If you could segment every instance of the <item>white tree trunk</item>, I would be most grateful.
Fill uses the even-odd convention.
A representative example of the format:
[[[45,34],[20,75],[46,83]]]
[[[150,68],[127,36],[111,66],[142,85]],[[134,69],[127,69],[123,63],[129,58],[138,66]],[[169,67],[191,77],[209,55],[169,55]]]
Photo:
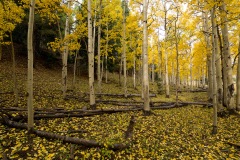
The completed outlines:
[[[178,106],[178,91],[180,78],[179,77],[179,56],[178,45],[178,41],[177,28],[178,14],[178,9],[177,12],[177,17],[176,17],[177,19],[175,21],[175,40],[176,54],[176,64],[177,68],[176,73],[176,103]]]
[[[126,12],[125,14],[126,10],[126,0],[123,0],[123,4],[124,2],[123,7],[123,64],[124,68],[123,66],[124,70],[124,96],[127,97],[127,73],[126,69],[127,71],[126,64]]]
[[[92,42],[93,46],[93,55],[95,52],[95,44],[96,30],[96,21],[97,17],[95,16],[97,16],[96,11],[97,13],[97,4],[96,6],[97,1],[95,1],[95,7],[94,11],[95,9],[94,14],[93,28],[93,44]]]
[[[227,72],[225,76],[227,76],[227,107],[229,110],[233,110],[235,107],[234,99],[233,95],[234,91],[234,86],[232,76],[232,63],[231,59],[230,48],[228,34],[228,26],[227,21],[228,23],[227,17],[227,13],[226,6],[224,2],[222,2],[222,6],[220,6],[220,11],[222,15],[221,17],[222,25],[223,23],[222,29],[223,47],[223,51],[225,62],[224,60],[226,67],[226,72]]]
[[[108,81],[108,66],[107,65],[108,57],[106,53],[105,58],[105,82],[107,85]]]
[[[101,63],[102,61],[101,66],[101,82],[102,82],[104,71],[104,57],[102,55],[102,59]]]
[[[27,85],[28,99],[27,103],[28,109],[28,131],[29,131],[33,130],[34,124],[34,118],[33,101],[33,30],[34,18],[35,0],[31,0],[31,2],[29,14],[28,32],[27,44],[28,52],[28,68]]]
[[[169,84],[168,69],[168,60],[167,45],[167,40],[168,36],[167,31],[167,13],[166,2],[164,2],[164,13],[165,13],[164,17],[165,15],[164,19],[164,23],[165,39],[165,43],[164,47],[165,51],[165,80],[166,94],[166,98],[170,98],[169,88]]]
[[[220,51],[219,47],[217,31],[216,17],[215,12],[215,8],[213,12],[214,13],[210,13],[215,15],[211,15],[212,29],[213,46],[214,48],[215,59],[216,61],[214,62],[216,66],[216,75],[217,91],[217,105],[218,111],[219,111],[223,110],[222,101],[222,96],[223,91],[222,84],[222,79],[221,62]]]
[[[107,29],[106,42],[105,58],[105,83],[108,83],[108,68],[107,63],[108,65],[107,61],[108,63],[108,43],[109,39],[108,36],[109,38],[108,27],[108,21],[107,23],[107,27],[106,25]]]
[[[159,68],[158,74],[158,78],[161,82],[162,80],[162,71],[161,73],[162,69],[161,71],[162,67],[161,64],[162,66],[162,54],[160,46],[161,48],[160,43],[159,37],[158,39],[158,43],[157,48],[159,57],[157,58],[159,58],[158,65],[158,70]],[[158,34],[158,38],[160,34],[159,32],[161,31],[159,29]]]
[[[133,59],[133,64],[134,62],[133,67],[133,86],[135,90],[136,86],[136,57],[134,54]]]
[[[238,60],[237,75],[237,104],[236,107],[237,105],[236,110],[239,111],[240,111],[240,33],[239,35],[239,40],[238,44],[239,42],[238,51]]]
[[[94,86],[94,59],[93,46],[93,42],[92,38],[93,40],[92,31],[92,23],[91,6],[91,0],[88,0],[88,61],[89,77],[89,87],[90,93],[89,91],[90,95],[90,108],[95,109],[96,107],[95,99]]]
[[[212,59],[210,55],[211,54],[210,52],[210,48],[209,31],[208,20],[208,16],[207,12],[203,12],[202,15],[203,13],[203,24],[205,35],[206,46],[207,54],[207,65],[208,71],[207,69],[208,77],[208,93],[209,101],[212,101],[213,99],[213,88],[212,71]]]
[[[216,70],[216,45],[214,37],[215,36],[214,34],[214,30],[213,28],[215,27],[212,27],[212,36],[213,34],[212,39],[212,69],[213,75],[212,73],[213,81],[213,128],[212,132],[213,134],[217,134],[217,106],[218,108],[217,99],[217,82],[216,75],[217,77]],[[213,24],[215,13],[215,7],[213,7],[213,9],[211,11],[211,16],[212,22]]]
[[[144,69],[143,81],[144,99],[144,111],[147,115],[148,114],[150,113],[150,109],[149,88],[148,70],[148,40],[147,23],[147,16],[148,4],[147,0],[143,0],[143,71]]]
[[[68,52],[68,43],[65,42],[64,44],[63,59],[62,74],[62,86],[63,98],[67,97],[66,96],[67,86],[67,68]],[[69,32],[69,14],[67,14],[66,19],[65,33],[65,37],[68,36]],[[68,8],[70,8],[70,1],[68,0]]]
[[[193,65],[192,62],[192,55],[190,58],[190,90],[193,90],[193,82],[192,69]]]
[[[123,55],[121,55],[120,63],[119,68],[119,85],[122,86],[121,77],[122,77],[122,73],[123,59]]]
[[[3,54],[2,48],[2,44],[0,40],[0,62],[2,59],[2,52]]]
[[[99,14],[99,18],[98,33],[98,59],[97,63],[98,63],[97,69],[98,81],[98,92],[101,93],[101,9],[102,5],[101,4],[102,0],[100,0],[99,9],[100,7],[99,12],[100,12]]]
[[[151,67],[152,73],[152,79],[151,77],[153,84],[155,81],[155,69],[153,61],[151,66],[152,68]]]

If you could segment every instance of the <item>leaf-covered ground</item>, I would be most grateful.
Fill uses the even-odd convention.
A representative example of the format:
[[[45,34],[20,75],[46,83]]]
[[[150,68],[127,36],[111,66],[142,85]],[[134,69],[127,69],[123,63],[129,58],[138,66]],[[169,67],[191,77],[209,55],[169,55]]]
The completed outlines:
[[[187,107],[177,108],[165,110],[154,110],[155,115],[147,116],[143,116],[141,112],[133,112],[99,115],[91,117],[76,118],[43,119],[35,122],[35,128],[40,130],[58,133],[58,134],[72,136],[101,142],[107,145],[124,141],[124,133],[126,130],[131,116],[134,115],[136,119],[136,123],[134,129],[133,139],[130,148],[122,151],[114,151],[103,148],[87,148],[78,145],[64,144],[60,141],[49,140],[32,135],[28,135],[26,130],[20,130],[1,125],[0,126],[0,160],[5,156],[11,159],[68,159],[72,156],[76,159],[177,159],[240,159],[240,149],[229,145],[228,142],[236,143],[240,143],[240,122],[239,118],[232,116],[218,119],[218,135],[212,135],[212,108],[191,105]],[[45,69],[40,66],[34,70],[34,107],[47,109],[54,108],[64,108],[68,110],[79,109],[89,105],[85,102],[80,102],[76,99],[72,98],[64,101],[61,97],[61,70],[51,69]],[[11,72],[11,64],[8,60],[0,63],[0,92],[12,92],[13,86]],[[20,92],[19,108],[26,108],[26,85],[27,67],[26,63],[18,63],[17,68],[18,87]],[[108,84],[103,83],[103,93],[123,93],[123,89],[118,84],[117,76],[111,74]],[[88,90],[87,78],[78,78],[77,79],[76,90],[68,92],[68,95],[83,97]],[[184,92],[180,94],[181,101],[206,101],[206,93],[188,93]],[[11,93],[9,94],[0,94],[0,107],[13,107],[14,97]],[[103,96],[96,98],[104,100],[133,101],[140,101],[140,98],[129,98],[109,97]],[[164,95],[158,95],[156,98],[152,98],[153,101],[174,101],[174,95],[169,99],[165,99]],[[128,78],[129,93],[140,93],[140,87],[136,90],[132,88],[132,79]],[[102,104],[98,104],[98,108],[123,108],[129,106],[118,106]],[[69,130],[84,130],[84,133],[68,133]],[[69,89],[71,89],[72,77],[71,72],[68,78]],[[156,84],[151,84],[151,91],[156,92],[157,88]]]

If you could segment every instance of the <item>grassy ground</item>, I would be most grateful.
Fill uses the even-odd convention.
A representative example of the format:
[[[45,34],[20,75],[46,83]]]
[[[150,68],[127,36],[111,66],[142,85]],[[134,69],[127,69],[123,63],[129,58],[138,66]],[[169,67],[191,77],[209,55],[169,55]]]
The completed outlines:
[[[136,124],[134,129],[133,140],[129,149],[118,151],[114,151],[103,148],[92,148],[88,149],[78,145],[64,144],[60,141],[53,141],[27,134],[26,130],[13,129],[0,124],[0,160],[5,155],[11,159],[70,159],[71,155],[76,159],[161,159],[240,159],[240,149],[229,146],[227,142],[240,143],[240,135],[239,118],[232,116],[218,119],[218,135],[211,135],[212,127],[212,108],[207,108],[192,105],[187,107],[164,110],[154,110],[155,115],[144,117],[141,112],[134,112],[110,114],[81,118],[63,118],[47,120],[40,120],[35,123],[35,129],[48,131],[64,135],[72,136],[101,142],[107,145],[123,141],[123,135],[128,125],[131,115],[136,116]],[[34,108],[64,108],[69,110],[82,108],[89,105],[85,102],[80,102],[75,99],[63,100],[61,97],[61,69],[55,69],[50,70],[40,66],[34,70]],[[27,65],[23,61],[19,61],[17,67],[18,86],[20,93],[19,108],[26,108],[26,89]],[[13,88],[11,73],[11,64],[8,60],[0,63],[0,92],[11,92]],[[103,83],[102,89],[104,93],[123,93],[123,89],[119,86],[117,76],[110,73],[108,84]],[[86,77],[78,77],[75,92],[68,92],[69,95],[83,96],[88,90],[88,82]],[[184,92],[180,94],[180,100],[185,101],[207,101],[206,93],[190,93]],[[0,94],[0,107],[12,107],[14,100],[13,94]],[[140,101],[140,98],[122,98],[101,96],[101,99],[105,100],[134,101]],[[157,97],[151,99],[154,101],[174,101],[174,95],[168,99],[163,95],[157,95]],[[133,89],[131,79],[132,78],[128,78],[129,93],[140,93],[141,88]],[[117,106],[102,104],[97,104],[99,108],[116,108],[125,106]],[[71,130],[78,130],[80,129],[85,130],[87,133],[73,133],[69,134],[64,132]],[[72,89],[72,75],[70,74],[68,78],[69,89]],[[157,92],[157,84],[151,84],[151,92]]]

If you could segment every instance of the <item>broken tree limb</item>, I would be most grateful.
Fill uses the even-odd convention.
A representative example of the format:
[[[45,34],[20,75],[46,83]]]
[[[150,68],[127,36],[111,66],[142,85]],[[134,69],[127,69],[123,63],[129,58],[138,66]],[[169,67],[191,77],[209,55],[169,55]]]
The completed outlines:
[[[72,137],[68,136],[64,136],[54,133],[43,131],[33,129],[31,133],[32,133],[40,137],[43,137],[49,139],[61,140],[62,142],[67,143],[82,145],[89,148],[94,147],[104,148],[105,146],[104,144],[97,142],[93,140],[88,140],[80,138]],[[19,129],[28,129],[27,124],[11,121],[7,116],[2,114],[2,122],[3,124],[9,126],[7,127],[11,127]],[[130,145],[130,141],[128,141],[124,143],[116,143],[112,145],[108,145],[107,147],[108,149],[117,150],[122,150],[128,148]],[[133,116],[132,116],[127,130],[125,134],[125,139],[127,140],[131,140],[132,138],[133,133],[133,129],[135,122],[135,120]]]

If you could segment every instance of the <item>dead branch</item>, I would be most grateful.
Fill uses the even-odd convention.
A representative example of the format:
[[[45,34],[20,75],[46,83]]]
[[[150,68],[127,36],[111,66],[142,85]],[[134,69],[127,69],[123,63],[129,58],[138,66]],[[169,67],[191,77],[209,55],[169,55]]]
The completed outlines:
[[[240,143],[239,143],[225,142],[228,144],[232,146],[240,149]]]
[[[0,94],[13,94],[13,92],[11,91],[7,92],[0,92]]]
[[[44,131],[36,130],[35,129],[30,133],[32,133],[40,137],[43,137],[49,139],[61,140],[64,143],[70,143],[75,144],[82,145],[89,148],[94,147],[104,148],[105,147],[104,144],[97,142],[93,140],[88,140],[80,138],[72,137],[68,136],[64,136],[54,133]],[[2,123],[10,127],[21,129],[28,129],[28,128],[26,124],[12,121],[5,115],[2,114]],[[130,141],[125,142],[127,143],[116,143],[112,145],[107,146],[108,149],[116,150],[120,150],[128,148],[130,145]],[[132,138],[134,123],[135,125],[135,120],[132,116],[127,130],[125,134],[125,140],[130,139]]]
[[[95,115],[110,114],[124,112],[138,111],[142,111],[143,107],[143,104],[135,105],[137,104],[133,105],[129,105],[133,108],[115,109],[105,109],[89,110],[83,109],[71,110],[69,111],[61,109],[45,110],[40,110],[35,111],[34,119],[36,120],[45,119],[58,118],[77,117],[81,118],[84,117],[90,117]],[[156,109],[169,109],[173,108],[186,106],[191,105],[197,105],[212,106],[212,104],[204,102],[178,102],[178,106],[173,102],[169,102],[162,104],[160,103],[162,102],[151,102],[151,109],[155,110]],[[23,121],[23,122],[27,120],[27,116],[25,115],[20,114],[14,117],[8,112],[8,113],[5,112],[8,111],[8,108],[1,108],[0,112],[8,115],[9,116],[11,120],[16,121]],[[22,109],[10,108],[12,110],[16,112],[21,111],[19,112],[27,111],[26,109]]]
[[[97,93],[94,95],[99,96],[106,96],[121,97],[125,97],[125,95],[123,94],[117,94],[103,93]],[[141,94],[128,94],[127,97],[141,97]],[[149,94],[150,97],[156,97],[156,94]]]

